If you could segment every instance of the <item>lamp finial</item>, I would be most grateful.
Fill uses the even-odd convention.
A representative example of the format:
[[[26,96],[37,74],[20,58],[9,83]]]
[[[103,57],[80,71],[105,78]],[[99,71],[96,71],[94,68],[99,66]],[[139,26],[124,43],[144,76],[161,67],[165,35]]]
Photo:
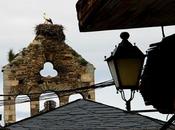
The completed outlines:
[[[130,36],[128,32],[123,32],[120,34],[120,38],[123,40],[128,40],[129,36]]]

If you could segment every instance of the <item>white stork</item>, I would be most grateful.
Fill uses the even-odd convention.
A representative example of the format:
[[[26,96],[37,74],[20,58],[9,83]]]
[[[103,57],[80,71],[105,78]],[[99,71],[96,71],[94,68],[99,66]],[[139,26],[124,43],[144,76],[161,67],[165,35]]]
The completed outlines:
[[[52,19],[46,16],[46,13],[43,13],[43,17],[45,20],[44,24],[50,24],[48,23],[53,24]]]

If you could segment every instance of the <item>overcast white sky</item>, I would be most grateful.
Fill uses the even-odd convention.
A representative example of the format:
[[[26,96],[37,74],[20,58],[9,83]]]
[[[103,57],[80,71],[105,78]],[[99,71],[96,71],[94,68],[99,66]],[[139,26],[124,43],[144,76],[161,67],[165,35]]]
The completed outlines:
[[[42,15],[44,11],[51,18],[55,24],[61,24],[65,27],[64,31],[66,35],[66,43],[74,49],[80,54],[87,60],[93,64],[96,68],[95,77],[96,83],[104,81],[111,79],[107,64],[104,60],[104,56],[109,56],[115,45],[122,41],[119,36],[121,32],[126,31],[130,32],[130,37],[129,41],[132,43],[136,43],[137,46],[145,53],[149,46],[149,44],[161,41],[162,37],[161,29],[160,27],[152,28],[145,28],[125,30],[115,30],[95,32],[84,33],[80,33],[78,28],[78,24],[76,10],[75,5],[78,0],[4,0],[6,1],[1,0],[0,3],[0,58],[0,67],[1,67],[7,64],[7,54],[10,49],[14,49],[15,53],[19,52],[22,48],[27,47],[29,43],[33,40],[34,36],[35,36],[34,29],[36,25],[44,22]],[[120,95],[116,93],[115,87],[110,87],[103,89],[98,89],[96,92],[96,100],[103,103],[125,109],[125,103],[121,99]],[[141,109],[150,108],[152,107],[145,106],[142,98],[139,93],[135,93],[137,94],[132,102],[132,109]],[[165,28],[165,32],[166,36],[175,33],[175,26],[170,26]],[[150,113],[151,116],[155,115],[154,117],[165,120],[166,115],[163,115]],[[3,83],[2,71],[0,74],[0,93],[2,94]],[[21,110],[21,113],[26,113]],[[1,112],[2,114],[2,107]]]

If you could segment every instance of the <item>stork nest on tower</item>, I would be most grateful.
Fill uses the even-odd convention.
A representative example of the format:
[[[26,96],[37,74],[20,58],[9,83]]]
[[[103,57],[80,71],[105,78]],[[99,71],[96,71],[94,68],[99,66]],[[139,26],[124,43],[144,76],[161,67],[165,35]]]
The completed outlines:
[[[37,36],[39,35],[43,35],[45,37],[49,38],[56,39],[62,42],[65,40],[65,36],[63,31],[64,27],[62,25],[52,24],[40,24],[35,27],[35,32]]]

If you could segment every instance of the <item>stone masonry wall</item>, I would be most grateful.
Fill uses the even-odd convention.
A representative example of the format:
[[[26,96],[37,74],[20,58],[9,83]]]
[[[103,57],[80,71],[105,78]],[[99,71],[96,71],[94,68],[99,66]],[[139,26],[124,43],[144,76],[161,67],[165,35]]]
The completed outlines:
[[[95,100],[95,90],[85,90],[67,93],[66,96],[58,91],[80,88],[84,86],[88,86],[94,84],[94,70],[95,70],[94,66],[81,57],[77,52],[67,45],[64,41],[64,36],[63,31],[60,25],[55,25],[43,24],[39,30],[36,30],[36,36],[33,41],[28,47],[23,49],[20,53],[17,54],[14,60],[10,63],[3,67],[4,83],[4,95],[15,95],[13,96],[7,96],[3,98],[9,101],[5,102],[4,112],[5,116],[4,114],[5,123],[10,123],[15,122],[15,100],[16,96],[21,95],[28,95],[31,101],[31,115],[33,116],[39,112],[39,95],[47,91],[54,91],[58,96],[60,101],[60,105],[64,105],[64,104],[68,103],[68,99],[70,94],[76,93],[80,93],[84,98],[88,99]],[[54,77],[48,76],[49,77],[44,77],[40,75],[40,71],[44,68],[43,67],[46,62],[52,63],[54,68],[58,73],[58,75]],[[54,33],[55,26],[59,29],[55,31],[57,32],[62,31],[62,33]],[[63,35],[61,40],[58,36]]]

